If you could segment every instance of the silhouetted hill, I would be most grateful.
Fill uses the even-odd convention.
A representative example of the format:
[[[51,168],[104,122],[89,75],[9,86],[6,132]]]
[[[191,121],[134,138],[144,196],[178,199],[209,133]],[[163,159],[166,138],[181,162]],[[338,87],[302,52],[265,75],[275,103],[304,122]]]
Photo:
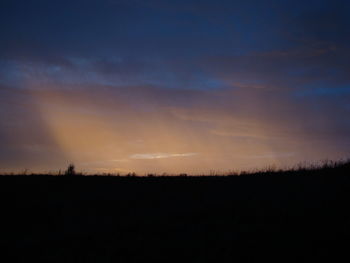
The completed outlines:
[[[350,175],[349,163],[331,165],[318,169],[301,169],[296,171],[276,172],[269,171],[242,176],[212,177],[101,177],[63,176],[0,176],[1,224],[0,245],[2,249],[1,257],[11,259],[3,262],[86,262],[255,262],[266,260],[278,262],[316,262],[323,260],[330,262],[347,262],[350,257],[348,253],[350,234],[349,202],[350,198]]]

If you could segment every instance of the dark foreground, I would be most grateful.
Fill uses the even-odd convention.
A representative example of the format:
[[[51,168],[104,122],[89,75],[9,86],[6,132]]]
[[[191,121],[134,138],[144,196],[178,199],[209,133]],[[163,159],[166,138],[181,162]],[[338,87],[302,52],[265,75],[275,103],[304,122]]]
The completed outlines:
[[[317,262],[321,260],[331,262],[349,262],[350,216],[349,210],[350,200],[350,176],[349,169],[344,167],[314,171],[304,171],[271,175],[230,177],[172,178],[62,177],[46,176],[36,176],[0,177],[1,216],[0,257],[8,257],[7,262],[90,262],[260,262],[264,259],[277,262]]]

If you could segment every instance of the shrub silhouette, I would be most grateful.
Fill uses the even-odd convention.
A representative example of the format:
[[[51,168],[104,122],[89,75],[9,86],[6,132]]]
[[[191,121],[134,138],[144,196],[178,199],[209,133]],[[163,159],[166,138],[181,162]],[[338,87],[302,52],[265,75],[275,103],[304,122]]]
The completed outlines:
[[[75,168],[74,164],[70,164],[65,172],[65,175],[68,176],[72,176],[76,175]]]

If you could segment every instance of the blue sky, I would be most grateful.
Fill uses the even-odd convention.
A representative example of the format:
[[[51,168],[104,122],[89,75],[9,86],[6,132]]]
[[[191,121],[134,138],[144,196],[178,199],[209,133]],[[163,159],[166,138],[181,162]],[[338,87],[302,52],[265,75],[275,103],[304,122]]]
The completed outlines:
[[[348,62],[350,58],[350,5],[348,1],[221,1],[95,0],[75,1],[5,0],[0,2],[0,111],[0,166],[5,170],[28,168],[40,170],[57,169],[72,160],[89,171],[101,170],[150,172],[157,171],[181,172],[203,172],[198,167],[208,170],[248,169],[274,163],[282,166],[304,161],[311,161],[328,158],[334,159],[350,156],[350,78]],[[135,159],[131,156],[149,156],[145,160]],[[160,160],[153,160],[151,156],[166,156]],[[118,150],[108,150],[114,143]],[[107,140],[98,139],[108,133]],[[68,123],[70,127],[65,131],[63,127]],[[97,123],[103,128],[96,130]],[[109,160],[120,160],[117,164]]]

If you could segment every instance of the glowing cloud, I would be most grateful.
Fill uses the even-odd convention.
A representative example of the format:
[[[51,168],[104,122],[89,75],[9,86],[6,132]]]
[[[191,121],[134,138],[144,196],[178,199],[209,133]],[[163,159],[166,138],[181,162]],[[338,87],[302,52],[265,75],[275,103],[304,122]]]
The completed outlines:
[[[129,157],[132,159],[159,159],[175,157],[187,157],[196,155],[198,153],[172,153],[174,154],[168,153],[149,153],[145,154],[134,154]]]

